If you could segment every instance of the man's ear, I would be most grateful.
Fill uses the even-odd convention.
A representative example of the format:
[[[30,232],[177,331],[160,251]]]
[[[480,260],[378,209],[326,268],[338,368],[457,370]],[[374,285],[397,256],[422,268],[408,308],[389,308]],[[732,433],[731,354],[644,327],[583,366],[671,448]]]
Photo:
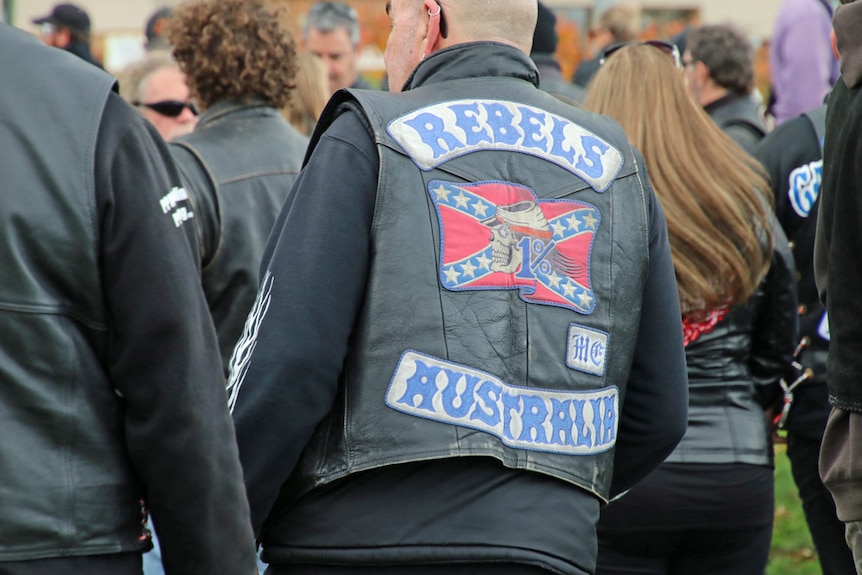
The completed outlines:
[[[441,5],[434,0],[424,0],[422,19],[426,23],[424,39],[422,43],[422,60],[441,49],[440,43],[442,39],[440,31],[441,23],[443,16]]]

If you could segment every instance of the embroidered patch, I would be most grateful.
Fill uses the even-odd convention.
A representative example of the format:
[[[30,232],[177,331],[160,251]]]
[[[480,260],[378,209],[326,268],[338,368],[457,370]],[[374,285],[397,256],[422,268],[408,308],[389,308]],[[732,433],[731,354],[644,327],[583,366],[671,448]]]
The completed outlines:
[[[616,386],[590,391],[575,391],[536,389],[510,385],[491,374],[409,350],[402,355],[387,392],[386,404],[397,411],[438,422],[475,429],[492,435],[509,447],[571,455],[591,455],[613,448],[616,440],[618,421],[618,390]]]
[[[808,217],[819,195],[821,186],[823,159],[798,167],[789,174],[789,182],[788,195],[791,205],[796,213],[803,218]]]
[[[566,365],[572,369],[602,377],[605,372],[609,333],[589,328],[572,323],[569,328],[567,343]]]
[[[524,104],[498,100],[458,100],[427,106],[389,122],[387,131],[420,168],[427,171],[453,158],[478,151],[493,150],[515,152],[537,156],[560,166],[581,178],[598,192],[606,191],[623,165],[622,154],[603,139],[570,120]]]
[[[824,312],[820,323],[817,331],[819,336],[825,340],[830,342],[830,330],[827,312]]]
[[[596,304],[590,281],[590,258],[593,241],[602,218],[597,208],[587,203],[569,200],[539,200],[529,188],[504,182],[483,182],[471,184],[457,184],[435,180],[429,183],[429,194],[436,207],[441,230],[440,282],[449,291],[518,289],[523,300],[529,303],[566,307],[582,314],[591,314]]]

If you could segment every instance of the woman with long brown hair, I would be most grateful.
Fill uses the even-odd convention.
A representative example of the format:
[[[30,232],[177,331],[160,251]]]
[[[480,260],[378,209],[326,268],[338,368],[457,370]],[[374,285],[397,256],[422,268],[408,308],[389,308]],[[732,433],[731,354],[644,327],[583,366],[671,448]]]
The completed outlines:
[[[674,46],[655,43],[623,46],[607,53],[584,101],[586,109],[616,118],[644,156],[651,182],[665,211],[680,300],[689,379],[689,426],[684,438],[662,466],[635,488],[605,508],[599,526],[598,574],[696,574],[762,575],[768,559],[774,507],[771,432],[768,413],[779,395],[779,381],[791,363],[797,331],[796,296],[793,264],[785,236],[773,223],[767,183],[758,164],[718,128],[688,93]]]

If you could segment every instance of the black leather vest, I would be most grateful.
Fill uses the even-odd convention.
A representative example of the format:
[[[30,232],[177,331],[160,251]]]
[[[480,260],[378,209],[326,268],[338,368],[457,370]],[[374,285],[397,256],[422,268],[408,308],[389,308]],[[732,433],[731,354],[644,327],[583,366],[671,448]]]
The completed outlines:
[[[0,23],[0,173],[0,271],[0,354],[0,484],[0,561],[26,560],[71,553],[96,554],[140,550],[149,544],[138,540],[141,532],[139,499],[143,494],[128,461],[122,436],[123,408],[102,368],[108,325],[95,246],[99,242],[95,209],[94,164],[97,137],[104,106],[115,79],[72,55],[52,48],[36,49],[40,42],[31,35]]]
[[[248,105],[223,102],[206,111],[194,132],[175,141],[170,146],[195,210],[195,226],[199,237],[202,262],[202,284],[218,337],[225,375],[229,360],[257,293],[260,261],[269,233],[285,199],[300,171],[308,140],[289,125],[275,108],[261,103]]]
[[[368,120],[379,148],[380,174],[372,233],[371,260],[366,296],[343,373],[341,393],[331,414],[319,425],[284,492],[296,494],[354,472],[404,462],[465,456],[491,456],[509,467],[543,473],[570,482],[606,500],[611,479],[618,418],[635,345],[648,260],[648,208],[631,147],[617,123],[565,105],[523,79],[488,77],[437,82],[397,95],[360,91],[336,95]],[[335,116],[332,104],[317,133]]]

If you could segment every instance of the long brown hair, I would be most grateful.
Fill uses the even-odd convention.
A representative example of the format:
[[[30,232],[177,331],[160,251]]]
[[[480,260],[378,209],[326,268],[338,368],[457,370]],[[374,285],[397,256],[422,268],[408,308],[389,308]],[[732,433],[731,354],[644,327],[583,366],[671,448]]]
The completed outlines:
[[[688,92],[682,75],[668,55],[650,45],[631,45],[614,52],[601,67],[591,82],[585,102],[585,109],[612,117],[620,123],[632,142],[643,154],[651,182],[665,212],[682,310],[684,314],[695,314],[743,302],[753,293],[771,261],[772,239],[770,222],[771,196],[764,195],[769,189],[764,172],[760,165],[719,129]]]

